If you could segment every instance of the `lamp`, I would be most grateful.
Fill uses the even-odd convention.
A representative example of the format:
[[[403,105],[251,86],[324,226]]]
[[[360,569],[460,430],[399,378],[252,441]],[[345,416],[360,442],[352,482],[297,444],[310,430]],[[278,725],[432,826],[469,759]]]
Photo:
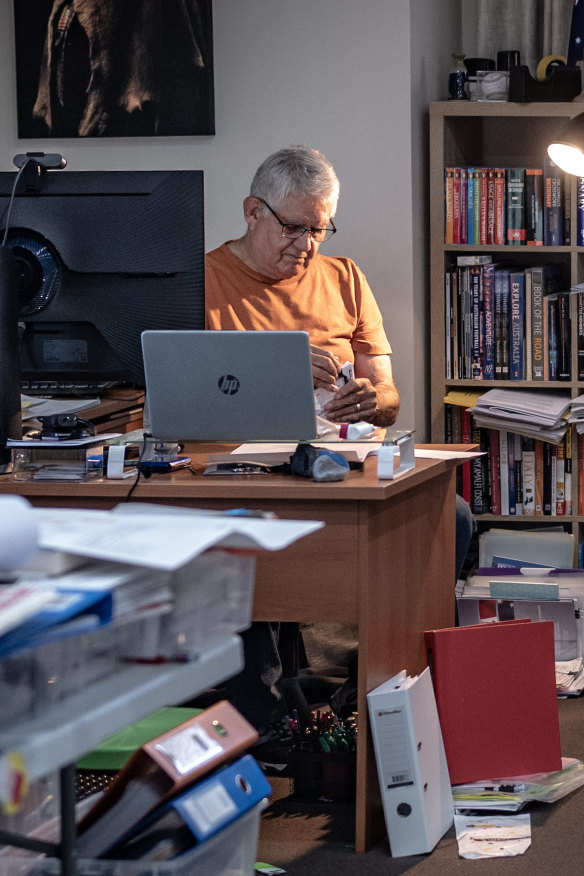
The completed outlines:
[[[556,139],[548,145],[547,152],[552,161],[562,170],[570,174],[584,177],[584,112],[571,119],[561,131]]]

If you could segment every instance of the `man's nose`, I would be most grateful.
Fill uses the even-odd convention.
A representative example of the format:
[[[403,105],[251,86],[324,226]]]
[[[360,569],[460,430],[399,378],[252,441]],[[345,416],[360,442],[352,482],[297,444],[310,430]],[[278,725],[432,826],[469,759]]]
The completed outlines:
[[[301,236],[295,239],[295,243],[303,249],[309,251],[313,247],[314,243],[310,230],[305,230]]]

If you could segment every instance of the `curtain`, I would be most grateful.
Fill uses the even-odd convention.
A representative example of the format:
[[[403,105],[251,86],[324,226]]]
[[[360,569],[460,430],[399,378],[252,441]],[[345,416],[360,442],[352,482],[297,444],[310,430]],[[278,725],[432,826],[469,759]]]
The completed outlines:
[[[532,76],[536,77],[537,65],[541,59],[550,55],[559,55],[565,58],[568,52],[571,18],[574,5],[574,0],[484,0],[478,0],[477,49],[477,56],[495,59],[498,51],[511,50],[520,50],[520,63],[527,65]]]

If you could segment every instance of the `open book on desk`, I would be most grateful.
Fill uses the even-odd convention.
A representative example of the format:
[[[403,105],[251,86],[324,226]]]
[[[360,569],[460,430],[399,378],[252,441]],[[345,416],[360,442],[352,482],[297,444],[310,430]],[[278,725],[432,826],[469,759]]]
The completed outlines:
[[[259,463],[269,466],[279,466],[289,462],[297,447],[297,443],[246,443],[239,446],[229,453],[209,453],[208,458],[209,463],[233,462],[235,457],[236,461],[245,462]],[[374,441],[352,442],[341,440],[334,442],[323,442],[315,440],[309,443],[320,449],[326,449],[343,455],[350,462],[362,462],[370,455],[376,454],[381,445],[381,441]]]

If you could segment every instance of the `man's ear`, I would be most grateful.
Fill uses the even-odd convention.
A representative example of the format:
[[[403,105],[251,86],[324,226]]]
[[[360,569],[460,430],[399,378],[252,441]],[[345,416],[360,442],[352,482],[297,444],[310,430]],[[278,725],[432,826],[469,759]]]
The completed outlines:
[[[253,229],[257,223],[263,212],[263,204],[255,197],[249,196],[244,199],[243,206],[244,217],[247,224],[250,229]]]

